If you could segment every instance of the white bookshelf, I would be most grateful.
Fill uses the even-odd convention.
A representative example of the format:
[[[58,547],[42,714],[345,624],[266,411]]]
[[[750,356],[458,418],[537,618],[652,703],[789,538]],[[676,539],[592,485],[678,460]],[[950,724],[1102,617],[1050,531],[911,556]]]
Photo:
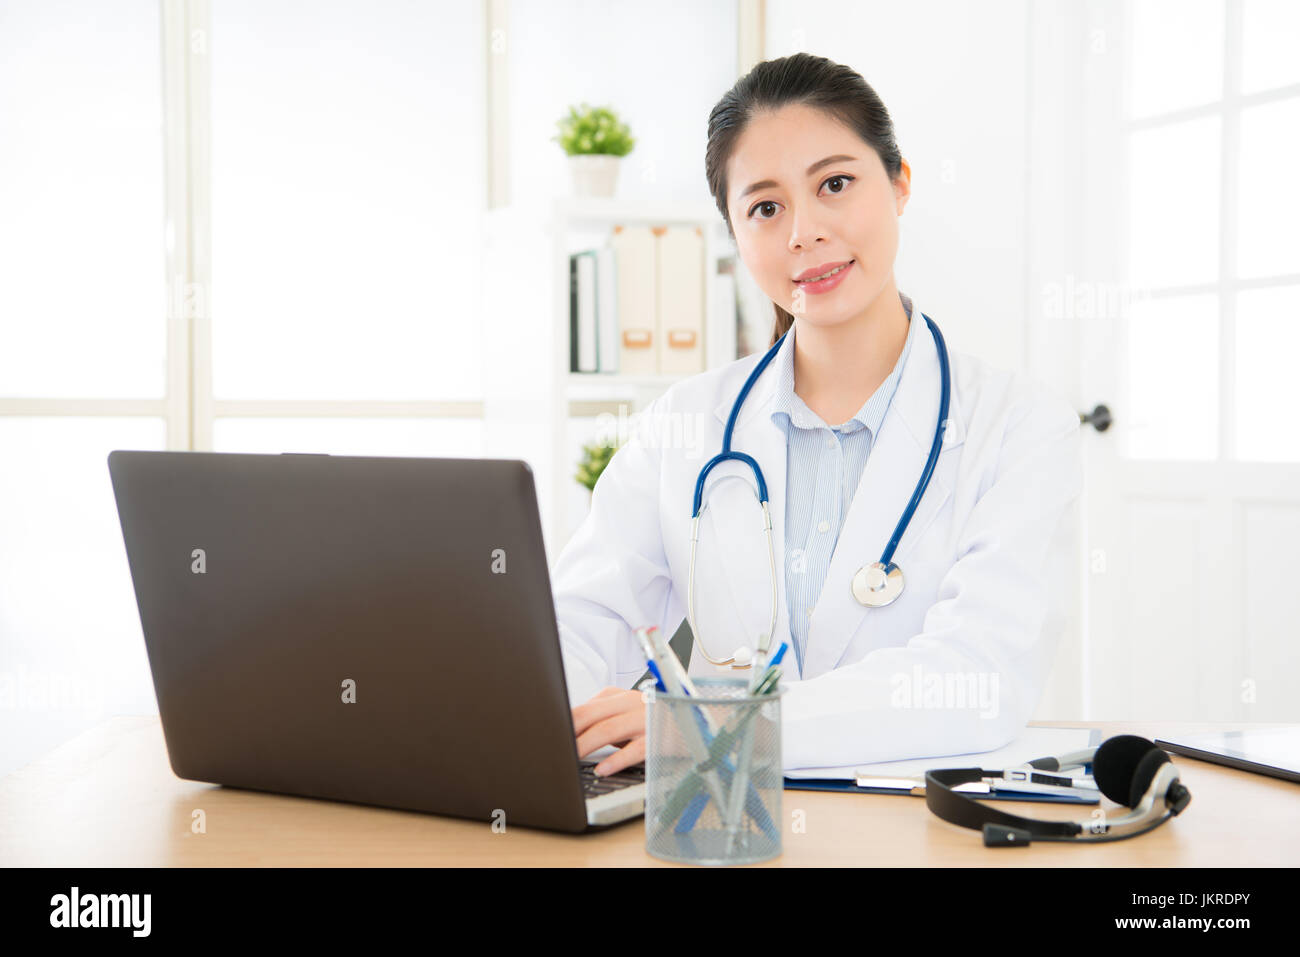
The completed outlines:
[[[712,204],[573,197],[556,198],[548,225],[553,253],[554,284],[551,412],[555,469],[550,536],[554,556],[564,547],[581,516],[577,511],[587,493],[574,479],[578,451],[570,444],[570,423],[576,414],[598,408],[617,416],[621,405],[628,416],[643,409],[683,376],[667,375],[624,375],[617,373],[575,373],[570,370],[570,294],[569,255],[574,252],[594,248],[607,241],[615,224],[699,225],[704,239],[705,271],[705,368],[716,368],[736,358],[735,309],[719,303],[717,262],[735,256],[735,247],[717,210]]]

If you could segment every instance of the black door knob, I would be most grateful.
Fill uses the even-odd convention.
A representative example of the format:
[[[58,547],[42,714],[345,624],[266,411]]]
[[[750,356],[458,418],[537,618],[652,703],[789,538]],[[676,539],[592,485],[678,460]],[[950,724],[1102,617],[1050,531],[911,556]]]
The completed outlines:
[[[1090,424],[1099,432],[1105,432],[1109,427],[1112,421],[1111,412],[1105,404],[1100,404],[1095,407],[1091,413],[1085,414],[1081,413],[1080,418],[1081,424]]]

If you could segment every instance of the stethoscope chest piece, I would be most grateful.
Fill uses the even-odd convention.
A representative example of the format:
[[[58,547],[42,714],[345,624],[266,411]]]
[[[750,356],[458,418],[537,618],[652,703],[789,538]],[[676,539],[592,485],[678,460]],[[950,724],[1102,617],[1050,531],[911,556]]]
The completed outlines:
[[[891,604],[902,593],[904,585],[901,569],[891,561],[887,566],[878,561],[859,569],[852,580],[852,591],[858,603],[870,607],[881,607]]]

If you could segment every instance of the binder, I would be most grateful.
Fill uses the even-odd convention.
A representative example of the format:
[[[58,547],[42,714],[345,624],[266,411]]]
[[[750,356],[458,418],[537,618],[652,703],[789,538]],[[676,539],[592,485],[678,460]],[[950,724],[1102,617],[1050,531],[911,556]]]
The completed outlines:
[[[656,239],[648,226],[615,226],[611,242],[617,275],[615,295],[619,332],[618,368],[622,375],[655,375],[658,371],[656,320]]]
[[[594,251],[587,251],[570,255],[570,369],[574,372],[595,373],[598,369],[596,263]]]
[[[1025,728],[1013,742],[995,751],[921,759],[914,759],[868,764],[860,768],[818,768],[794,772],[796,776],[784,775],[785,789],[837,791],[866,794],[895,794],[925,796],[924,770],[942,767],[979,767],[996,769],[1009,768],[1048,754],[1061,754],[1098,746],[1101,732],[1097,729],[1037,726]],[[988,794],[982,790],[980,781],[968,785],[959,785],[958,790],[973,791],[989,799],[1097,805],[1097,792],[1089,790],[1037,793],[1012,787],[994,788]],[[1089,776],[1093,768],[1089,765],[1077,772],[1064,772],[1069,775]],[[868,783],[869,778],[878,784]]]
[[[687,225],[655,227],[657,258],[656,293],[656,327],[658,331],[658,363],[660,373],[667,375],[690,375],[704,371],[705,287],[704,241],[701,227]]]
[[[618,333],[617,292],[617,277],[614,250],[606,244],[597,251],[597,323],[598,371],[605,373],[619,372],[619,361],[620,346]]]

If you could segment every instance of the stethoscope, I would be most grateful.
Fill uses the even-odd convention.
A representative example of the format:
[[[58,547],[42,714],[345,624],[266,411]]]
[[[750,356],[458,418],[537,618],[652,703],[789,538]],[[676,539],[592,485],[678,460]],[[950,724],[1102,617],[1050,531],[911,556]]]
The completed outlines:
[[[763,659],[767,656],[776,625],[778,605],[776,566],[767,488],[760,466],[751,456],[731,449],[733,430],[743,403],[754,384],[781,347],[788,329],[768,351],[749,376],[735,400],[725,427],[721,452],[708,461],[699,474],[694,493],[690,559],[688,574],[688,616],[695,642],[705,659],[714,666],[751,667],[755,654],[747,647],[738,648],[729,659],[714,660],[705,649],[695,614],[694,583],[700,520],[705,504],[703,500],[704,485],[710,471],[720,463],[732,459],[750,466],[756,481],[756,494],[761,507],[769,557],[771,584],[771,619],[767,633],[760,635],[756,651]],[[851,582],[851,591],[858,602],[867,607],[884,607],[895,601],[905,588],[901,568],[891,561],[894,553],[928,485],[937,461],[947,424],[951,384],[948,355],[942,334],[933,320],[922,314],[935,340],[941,367],[942,390],[937,426],[928,459],[919,482],[879,561],[858,569]]]

